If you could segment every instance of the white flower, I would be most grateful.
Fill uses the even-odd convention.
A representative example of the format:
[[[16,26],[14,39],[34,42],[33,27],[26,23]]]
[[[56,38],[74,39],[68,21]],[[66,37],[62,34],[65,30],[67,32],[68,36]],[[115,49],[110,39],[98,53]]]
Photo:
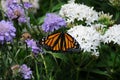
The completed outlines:
[[[99,24],[93,24],[90,26],[94,28],[95,29],[97,29],[95,30],[101,34],[104,34],[105,30],[107,26],[103,24],[97,23]]]
[[[108,43],[113,42],[115,44],[116,43],[120,45],[120,24],[118,25],[114,25],[111,27],[109,27],[109,28],[106,32],[102,37],[102,41],[105,43]]]
[[[67,3],[69,4],[64,4],[61,9],[59,13],[62,17],[66,18],[67,22],[70,23],[74,23],[75,20],[80,21],[84,21],[85,19],[85,23],[87,23],[89,25],[95,21],[98,20],[98,14],[94,9],[93,11],[93,7],[89,7],[83,4],[79,4],[72,2]]]
[[[89,52],[93,52],[95,55],[96,51],[98,56],[98,50],[97,52],[98,48],[97,48],[100,44],[101,36],[100,35],[95,29],[91,27],[87,27],[80,25],[79,26],[75,26],[69,30],[68,29],[68,33],[76,39],[76,42],[77,40],[80,45],[80,48],[84,51],[82,52],[87,52],[85,51]]]
[[[99,56],[99,52],[98,51],[94,51],[91,55],[98,57]]]

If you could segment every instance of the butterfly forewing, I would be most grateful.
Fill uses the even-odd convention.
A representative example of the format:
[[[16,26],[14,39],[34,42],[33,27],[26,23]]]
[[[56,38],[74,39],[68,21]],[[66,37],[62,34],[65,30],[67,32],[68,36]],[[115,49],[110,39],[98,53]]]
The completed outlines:
[[[59,37],[59,33],[56,33],[58,34],[48,36],[45,40],[45,45],[52,47],[53,47],[54,43],[58,38]]]

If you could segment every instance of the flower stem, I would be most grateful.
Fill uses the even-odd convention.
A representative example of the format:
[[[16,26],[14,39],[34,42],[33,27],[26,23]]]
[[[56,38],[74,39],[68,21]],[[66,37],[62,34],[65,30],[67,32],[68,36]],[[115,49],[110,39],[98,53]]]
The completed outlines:
[[[113,68],[115,68],[117,56],[118,56],[116,52],[114,59]]]
[[[2,54],[0,50],[0,68],[2,68]],[[1,74],[0,72],[0,78],[2,78],[2,69],[0,69]]]
[[[42,55],[44,54],[40,54],[43,61],[43,63],[45,67],[46,75],[48,74],[47,66],[45,60],[44,56]]]
[[[53,5],[52,1],[53,3],[53,0],[50,0],[50,11]]]
[[[37,64],[37,63],[36,59],[35,62],[36,70],[37,80],[40,80],[39,72]]]
[[[85,67],[86,68],[94,61],[94,57]]]
[[[79,80],[79,74],[80,70],[78,68],[76,76],[76,80]]]
[[[0,4],[0,10],[2,14],[2,19],[5,19],[4,14],[4,12],[2,8],[1,1]]]

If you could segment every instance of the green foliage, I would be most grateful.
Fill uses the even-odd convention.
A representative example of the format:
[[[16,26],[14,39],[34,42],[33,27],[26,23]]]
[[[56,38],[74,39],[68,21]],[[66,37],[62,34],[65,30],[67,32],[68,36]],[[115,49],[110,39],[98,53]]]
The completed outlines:
[[[40,9],[38,9],[37,13],[33,14],[29,14],[31,21],[32,26],[28,26],[28,24],[18,24],[18,22],[14,22],[14,26],[15,26],[17,30],[16,34],[17,34],[12,44],[8,43],[3,45],[0,45],[0,80],[23,80],[23,78],[21,78],[20,74],[14,76],[12,72],[11,67],[17,64],[21,65],[22,64],[27,64],[31,69],[33,71],[32,80],[119,80],[120,78],[120,46],[116,44],[115,47],[112,43],[110,44],[105,44],[101,43],[100,52],[100,56],[97,58],[93,56],[91,56],[91,54],[86,52],[82,53],[83,52],[75,53],[58,53],[44,50],[45,52],[45,54],[39,54],[37,57],[33,55],[30,48],[27,48],[25,43],[24,42],[20,40],[22,33],[25,31],[29,32],[32,36],[32,38],[39,42],[40,38],[41,40],[43,36],[47,36],[40,30],[41,26],[37,26],[42,24],[44,20],[45,14],[49,12],[54,12],[58,13],[59,10],[63,4],[67,3],[67,0],[40,0],[39,3],[40,5]],[[104,11],[105,13],[109,13],[113,14],[113,20],[114,18],[116,22],[114,23],[120,23],[120,12],[114,7],[110,5],[109,4],[108,0],[76,0],[76,2],[81,3],[83,3],[89,6],[94,6],[96,11]],[[0,20],[4,19],[3,17],[3,13],[0,9]],[[112,25],[107,22],[105,23],[107,24]],[[34,25],[37,25],[35,28]]]

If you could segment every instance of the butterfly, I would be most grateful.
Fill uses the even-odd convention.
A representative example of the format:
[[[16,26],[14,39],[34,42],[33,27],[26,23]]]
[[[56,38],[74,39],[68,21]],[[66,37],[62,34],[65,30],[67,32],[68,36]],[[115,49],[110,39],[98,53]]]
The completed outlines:
[[[54,33],[42,39],[40,43],[42,43],[40,44],[46,47],[46,48],[51,50],[54,51],[61,51],[66,52],[67,51],[71,51],[75,49],[78,49],[79,48],[79,44],[70,34],[63,32],[56,32],[58,33]]]

